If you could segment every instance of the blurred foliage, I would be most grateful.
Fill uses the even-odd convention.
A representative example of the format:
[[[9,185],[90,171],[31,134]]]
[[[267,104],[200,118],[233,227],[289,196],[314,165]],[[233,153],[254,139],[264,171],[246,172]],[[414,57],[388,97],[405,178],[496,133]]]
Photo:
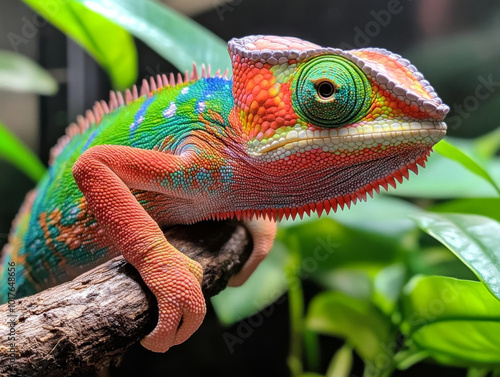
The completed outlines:
[[[291,332],[289,365],[293,376],[350,376],[354,351],[362,358],[365,364],[364,376],[389,376],[397,369],[406,369],[418,362],[428,361],[469,368],[469,376],[484,376],[490,371],[500,374],[500,223],[500,200],[498,196],[500,161],[496,154],[500,145],[500,128],[486,136],[473,140],[451,139],[438,145],[425,170],[416,178],[393,191],[350,209],[318,219],[314,215],[299,222],[282,221],[273,251],[243,287],[227,289],[211,301],[223,324],[230,324],[270,306],[288,290],[289,297]],[[48,16],[51,21],[80,42],[108,71],[118,88],[130,82],[136,73],[135,53],[126,30],[144,42],[180,69],[188,69],[194,60],[225,69],[230,64],[224,44],[216,37],[191,21],[152,1],[106,1],[106,7],[98,0],[74,0]],[[339,337],[345,340],[345,345],[335,353],[325,375],[316,370],[304,371],[303,358],[313,360],[317,349],[316,334]],[[432,73],[444,79],[440,86],[446,86],[447,77],[456,77],[452,70],[461,70],[462,45],[458,39],[451,43],[428,46],[423,50],[433,57],[435,49],[443,50],[450,60],[440,65],[444,71]],[[323,288],[310,302],[305,302],[301,285],[304,278]],[[113,41],[125,41],[126,50],[113,50]],[[413,60],[421,68],[419,61],[435,62],[421,54]],[[40,11],[44,2],[25,0]],[[486,25],[494,41],[497,26]],[[107,35],[96,45],[96,38],[104,29]],[[458,119],[453,113],[453,122],[471,121],[469,117]],[[133,71],[119,78],[126,65]],[[124,64],[113,64],[122,57]]]
[[[31,60],[19,54],[8,51],[0,51],[0,90],[7,90],[21,92],[30,92],[45,95],[51,95],[57,93],[57,82],[47,71]]]
[[[137,54],[133,39],[130,34],[114,23],[108,20],[77,1],[71,0],[61,2],[38,0],[23,0],[41,14],[49,21],[82,46],[108,73],[115,89],[126,89],[134,83],[137,77]]]
[[[6,126],[0,122],[0,157],[8,161],[18,168],[28,176],[35,182],[39,180],[45,172],[45,168],[36,155],[22,143],[13,134],[9,132]]]

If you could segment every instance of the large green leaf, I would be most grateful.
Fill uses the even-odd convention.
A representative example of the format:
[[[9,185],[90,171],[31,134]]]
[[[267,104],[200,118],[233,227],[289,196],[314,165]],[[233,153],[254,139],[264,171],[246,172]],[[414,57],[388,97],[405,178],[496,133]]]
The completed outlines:
[[[10,162],[17,167],[32,179],[37,182],[43,175],[45,171],[45,168],[35,154],[22,143],[13,134],[9,132],[5,125],[0,122],[0,157]]]
[[[478,214],[492,218],[500,222],[500,198],[467,198],[463,199],[459,199],[438,204],[428,208],[429,211],[441,213],[446,212],[473,214]]]
[[[116,89],[124,89],[130,86],[135,82],[137,75],[137,55],[133,39],[127,31],[104,17],[84,6],[84,1],[70,0],[60,2],[40,0],[23,0],[83,47],[109,74]],[[97,2],[103,6],[103,1]]]
[[[44,95],[51,95],[57,93],[57,82],[49,73],[33,61],[19,54],[8,51],[0,51],[0,89],[21,92],[31,92]]]
[[[500,304],[481,283],[444,277],[432,276],[434,277],[418,277],[409,282],[404,290],[403,305],[403,321],[402,329],[407,334],[417,347],[441,363],[459,366],[500,366]]]
[[[225,42],[206,29],[192,20],[154,1],[148,0],[137,1],[133,0],[109,0],[105,1],[97,0],[72,0],[84,5],[124,28],[136,37],[140,39],[177,68],[182,71],[191,69],[193,62],[209,64],[216,69],[230,69],[230,61]]]
[[[306,319],[306,325],[308,329],[324,334],[345,338],[347,342],[355,348],[358,353],[364,360],[368,367],[377,370],[387,367],[386,362],[388,356],[392,357],[392,351],[388,345],[394,335],[390,319],[384,315],[373,305],[368,301],[355,299],[337,292],[324,292],[315,296],[310,304]]]
[[[459,163],[467,169],[473,173],[489,182],[500,195],[500,189],[496,183],[484,168],[481,166],[469,156],[458,148],[444,139],[434,146],[434,150],[446,157]]]
[[[500,223],[492,219],[480,215],[422,213],[414,217],[421,229],[442,243],[460,258],[476,275],[500,301]]]

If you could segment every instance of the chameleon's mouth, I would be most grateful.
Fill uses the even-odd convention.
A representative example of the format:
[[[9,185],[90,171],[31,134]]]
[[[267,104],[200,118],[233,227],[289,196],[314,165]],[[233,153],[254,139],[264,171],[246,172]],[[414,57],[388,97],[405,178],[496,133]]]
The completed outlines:
[[[395,122],[391,124],[387,122],[380,123],[374,122],[367,124],[359,124],[353,127],[344,127],[336,129],[310,130],[304,130],[297,126],[292,130],[275,138],[261,141],[254,140],[249,150],[254,156],[265,155],[281,158],[294,152],[303,152],[313,149],[321,149],[326,152],[336,153],[343,152],[347,153],[368,148],[375,148],[379,146],[393,147],[402,144],[417,142],[423,144],[433,145],[444,137],[447,127],[445,122],[435,121],[426,121],[422,122]]]

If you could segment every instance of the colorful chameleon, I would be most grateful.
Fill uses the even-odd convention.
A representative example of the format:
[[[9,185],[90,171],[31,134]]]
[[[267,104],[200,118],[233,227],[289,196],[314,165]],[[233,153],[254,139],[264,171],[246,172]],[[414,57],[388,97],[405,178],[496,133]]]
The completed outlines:
[[[229,282],[235,286],[244,283],[272,246],[276,220],[343,208],[399,181],[424,163],[434,144],[445,136],[446,126],[443,120],[448,110],[423,76],[406,60],[385,50],[369,48],[347,51],[322,47],[296,38],[271,36],[252,36],[229,41],[233,78],[203,71],[199,79],[196,68],[183,78],[160,76],[144,82],[139,94],[136,87],[122,95],[113,91],[109,102],[97,102],[93,110],[68,127],[66,134],[52,150],[50,168],[35,190],[29,193],[16,219],[7,245],[4,249],[1,282],[6,281],[9,263],[16,265],[17,297],[22,297],[67,280],[120,253],[135,267],[158,300],[159,319],[156,327],[141,343],[150,350],[161,352],[184,341],[201,325],[205,312],[205,304],[200,287],[202,272],[200,265],[177,251],[164,237],[162,227],[174,224],[189,224],[205,219],[239,218],[245,221],[254,239],[254,251],[242,271]]]

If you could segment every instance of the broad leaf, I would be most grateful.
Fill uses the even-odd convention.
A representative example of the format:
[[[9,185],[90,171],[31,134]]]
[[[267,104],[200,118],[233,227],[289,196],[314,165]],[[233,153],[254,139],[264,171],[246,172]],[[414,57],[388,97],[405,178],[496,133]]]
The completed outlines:
[[[326,377],[350,377],[353,363],[353,359],[352,348],[348,345],[344,345],[334,355],[326,373]]]
[[[42,177],[45,171],[45,168],[35,154],[28,148],[15,136],[0,122],[0,157],[8,161],[17,167],[36,182]]]
[[[57,93],[57,82],[49,73],[33,61],[19,54],[8,51],[0,51],[0,90],[5,90],[21,92],[30,92],[45,95],[51,95]]]
[[[386,267],[377,274],[374,279],[374,289],[373,302],[385,313],[389,315],[393,312],[405,282],[406,272],[404,265],[397,263],[399,264],[390,265]]]
[[[379,361],[385,359],[377,356],[385,356],[392,351],[388,345],[394,334],[389,318],[384,315],[373,305],[369,301],[355,299],[337,292],[324,292],[315,296],[310,304],[306,319],[306,325],[308,329],[323,334],[342,337],[352,346],[371,368],[380,369]]]
[[[420,350],[424,351],[436,360],[445,364],[464,366],[473,366],[500,365],[500,303],[488,291],[482,283],[435,276],[415,278],[405,287],[403,301],[403,330]]]
[[[129,33],[104,17],[84,6],[84,1],[70,0],[59,2],[49,2],[42,0],[23,0],[29,5],[78,43],[106,70],[111,78],[113,85],[116,89],[124,89],[130,86],[135,82],[137,75],[137,54],[133,40]]]
[[[230,69],[230,61],[225,42],[206,29],[192,20],[154,1],[148,0],[143,0],[139,2],[135,0],[72,0],[84,5],[124,28],[136,37],[140,39],[181,71],[191,70],[193,62],[209,64],[215,69]]]
[[[500,301],[500,223],[492,219],[477,215],[453,214],[441,214],[424,213],[414,217],[421,229],[439,241],[452,251],[459,258],[465,263]]]
[[[465,153],[458,148],[451,144],[444,139],[434,146],[434,150],[442,155],[459,163],[467,169],[473,173],[481,177],[490,183],[494,187],[498,194],[500,194],[500,189],[496,183],[484,168],[482,167],[475,161]]]
[[[472,214],[478,214],[492,218],[500,222],[500,198],[466,198],[464,199],[459,199],[438,204],[428,208],[429,211],[441,213],[446,212],[450,212]]]

